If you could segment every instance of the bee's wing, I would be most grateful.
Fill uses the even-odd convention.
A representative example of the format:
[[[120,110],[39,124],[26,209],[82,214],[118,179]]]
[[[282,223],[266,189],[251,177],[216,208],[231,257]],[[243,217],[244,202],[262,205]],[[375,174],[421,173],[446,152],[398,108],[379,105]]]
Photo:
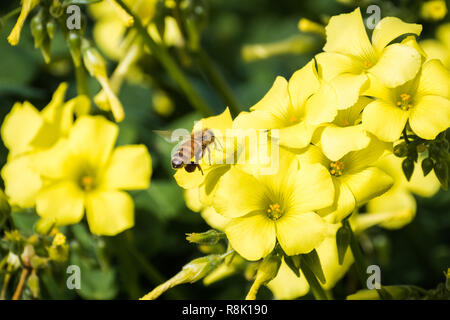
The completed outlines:
[[[175,143],[186,140],[190,137],[190,132],[185,129],[178,129],[174,130],[154,130],[152,131],[161,137],[166,141],[170,143]]]

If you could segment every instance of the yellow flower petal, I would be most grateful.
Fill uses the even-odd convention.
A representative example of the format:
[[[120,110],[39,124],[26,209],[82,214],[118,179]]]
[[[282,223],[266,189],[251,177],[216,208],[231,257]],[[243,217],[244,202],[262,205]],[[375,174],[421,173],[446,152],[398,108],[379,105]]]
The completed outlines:
[[[106,188],[113,189],[124,189],[128,190],[145,189],[149,187],[151,172],[151,159],[147,149],[144,145],[134,145],[130,146],[121,146],[116,148],[113,152],[104,176],[103,184]]]
[[[233,121],[228,106],[222,113],[216,116],[212,116],[207,118],[205,118],[195,124],[192,133],[202,129],[212,129],[216,136],[226,136],[226,129],[231,129],[233,125]]]
[[[397,188],[389,192],[368,202],[367,206],[368,212],[366,215],[361,215],[357,218],[359,229],[363,226],[366,228],[372,225],[379,224],[384,227],[390,229],[398,229],[411,222],[415,216],[416,212],[416,202],[413,196],[405,190],[401,188]]]
[[[335,89],[337,101],[335,103],[338,110],[345,109],[350,107],[355,104],[358,100],[361,92],[364,88],[368,80],[367,76],[364,74],[355,75],[353,74],[348,73],[337,76],[329,82],[331,86]]]
[[[3,142],[10,151],[9,157],[12,158],[20,154],[31,150],[30,144],[42,125],[43,121],[37,109],[27,101],[22,104],[18,103],[15,104],[9,114],[5,118],[1,130],[1,134]]]
[[[321,262],[322,269],[326,280],[326,283],[322,285],[325,290],[329,290],[333,288],[336,284],[347,272],[354,260],[350,248],[346,251],[342,265],[339,264],[337,246],[336,239],[335,235],[333,236],[327,236],[324,240],[316,250]]]
[[[338,178],[334,178],[333,180],[335,191],[335,199],[333,204],[331,207],[318,211],[318,214],[322,216],[326,221],[330,223],[334,223],[339,222],[350,214],[355,209],[356,205],[356,201],[354,196],[349,187]]]
[[[36,198],[36,211],[42,218],[49,219],[54,219],[57,225],[64,225],[77,223],[82,219],[84,212],[84,195],[82,191],[73,181],[64,181],[58,182],[42,189],[38,194]]]
[[[204,207],[200,200],[199,192],[199,188],[193,188],[189,189],[184,190],[184,197],[186,205],[189,209],[195,212],[200,212]]]
[[[241,112],[235,119],[233,123],[233,129],[270,129],[281,128],[286,124],[281,119],[277,117],[273,114],[267,111],[263,110],[257,110],[250,112]]]
[[[118,132],[118,126],[101,116],[85,116],[78,119],[71,130],[69,140],[69,147],[79,155],[83,156],[91,161],[91,164],[101,166],[108,160],[115,143]]]
[[[16,205],[25,208],[34,206],[36,194],[40,189],[42,185],[40,174],[31,169],[29,156],[22,156],[8,161],[2,169],[1,174],[5,184],[5,193],[8,197],[11,205]]]
[[[363,22],[363,21],[359,7],[352,12],[347,14],[342,14],[331,17],[329,23],[326,28],[327,41],[323,49],[324,51],[342,53],[366,59],[370,59],[374,56],[374,51],[367,35]]]
[[[388,190],[393,184],[393,179],[388,175],[381,170],[375,167],[370,167],[361,171],[350,174],[345,174],[341,177],[341,181],[349,187],[353,194],[356,200],[357,205],[359,206],[372,199],[382,194]]]
[[[349,56],[344,54],[331,52],[324,52],[317,54],[315,58],[317,62],[318,68],[319,76],[326,81],[330,81],[340,74],[347,73],[357,75],[362,73],[364,66],[362,61],[353,56]]]
[[[87,218],[90,230],[93,234],[113,236],[119,233],[134,226],[134,204],[132,198],[127,193],[120,191],[102,191],[98,192],[92,193],[87,196],[86,209]]]
[[[399,44],[392,44],[385,48],[378,62],[371,68],[368,71],[377,77],[388,87],[392,88],[401,85],[415,77],[420,68],[422,61],[420,54],[413,48],[407,45]]]
[[[294,255],[307,253],[317,247],[322,242],[326,235],[326,229],[327,230],[325,221],[318,215],[316,213],[310,212],[303,213],[296,211],[295,212],[290,210],[284,214],[281,218],[276,221],[276,235],[279,242],[284,251],[288,255]]]
[[[376,26],[373,32],[372,37],[372,43],[374,47],[379,53],[392,41],[402,35],[407,34],[415,34],[419,36],[422,30],[422,26],[419,24],[407,23],[396,17],[386,17],[381,20]]]
[[[335,89],[329,84],[323,83],[317,92],[312,96],[308,100],[306,104],[306,121],[310,124],[314,125],[318,125],[326,122],[330,122],[334,119],[337,114],[337,97]]]
[[[288,300],[295,299],[299,297],[303,296],[307,294],[309,290],[309,285],[305,277],[301,271],[300,277],[297,277],[294,273],[283,260],[281,264],[276,277],[267,284],[267,287],[271,290],[274,295],[275,299]]]
[[[318,210],[332,205],[334,198],[334,186],[329,172],[322,164],[312,164],[300,163],[300,169],[295,176],[292,177],[295,182],[294,193],[293,191],[291,202],[292,210],[300,213]]]
[[[366,167],[374,165],[386,152],[392,151],[392,144],[386,143],[381,141],[377,139],[372,135],[370,134],[371,140],[368,146],[363,149],[351,152],[346,155],[342,160],[344,163],[344,173],[351,173],[360,171],[366,168]]]
[[[220,214],[215,211],[213,207],[210,206],[201,211],[201,215],[202,217],[208,225],[215,229],[222,231],[224,231],[226,226],[231,220],[230,218],[227,218]]]
[[[439,96],[428,95],[421,98],[416,104],[412,110],[409,121],[412,130],[420,137],[429,140],[434,139],[438,134],[446,129],[450,126],[450,100]]]
[[[289,91],[292,103],[293,109],[298,110],[303,107],[308,97],[310,97],[313,93],[317,91],[320,85],[318,78],[317,72],[315,68],[315,64],[314,60],[312,60],[302,68],[293,74],[289,81]]]
[[[399,139],[408,119],[410,112],[402,110],[395,106],[381,100],[375,100],[367,105],[362,114],[362,122],[364,129],[372,133],[380,139],[384,141],[392,142]]]
[[[275,223],[264,215],[263,213],[254,213],[238,218],[232,219],[225,228],[225,232],[232,247],[243,257],[248,260],[253,261],[259,260],[269,254],[275,248],[276,238]]]
[[[370,143],[370,139],[361,125],[345,127],[339,127],[334,125],[325,126],[321,136],[321,144],[323,152],[330,160],[335,161],[340,159],[349,152],[365,148]]]
[[[252,212],[264,209],[265,187],[258,182],[258,180],[249,174],[233,167],[228,172],[223,175],[219,182],[214,199],[213,206],[217,212],[227,217],[238,217],[243,216]],[[230,195],[233,195],[233,201],[230,201]]]
[[[305,150],[306,151],[297,156],[300,162],[300,165],[301,169],[304,164],[320,164],[326,168],[328,168],[330,161],[323,153],[319,147],[314,145],[311,145]]]
[[[419,79],[417,90],[417,95],[435,95],[450,99],[450,72],[444,67],[440,61],[436,60],[429,60],[423,64],[421,73]]]
[[[260,101],[250,108],[251,111],[260,110],[268,111],[280,119],[288,118],[288,111],[291,106],[288,88],[288,83],[286,79],[280,76],[278,76],[270,90],[266,94]]]
[[[317,126],[308,124],[305,120],[295,125],[279,129],[279,144],[287,147],[294,148],[298,149],[306,147],[310,142],[313,134]]]

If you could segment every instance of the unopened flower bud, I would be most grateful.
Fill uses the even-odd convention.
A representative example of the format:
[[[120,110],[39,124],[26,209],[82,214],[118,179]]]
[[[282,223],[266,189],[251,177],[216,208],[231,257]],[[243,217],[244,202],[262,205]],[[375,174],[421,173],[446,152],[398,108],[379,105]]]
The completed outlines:
[[[405,157],[407,154],[408,148],[406,143],[404,142],[401,143],[396,145],[394,148],[393,152],[395,156],[400,157]]]
[[[30,290],[34,299],[38,298],[39,294],[39,279],[36,273],[36,270],[34,269],[31,274],[28,278],[27,281],[27,285]]]
[[[246,297],[246,300],[256,300],[256,295],[259,289],[263,284],[267,283],[277,276],[281,263],[281,257],[275,254],[272,254],[263,259],[263,260],[259,265],[255,280]]]
[[[189,233],[186,238],[189,242],[194,243],[205,245],[213,245],[217,244],[220,240],[224,238],[226,236],[221,232],[219,232],[213,229],[210,230],[202,233]]]
[[[300,31],[304,32],[308,32],[315,33],[320,35],[325,36],[325,27],[322,25],[305,18],[301,18],[298,24],[298,27]]]
[[[70,52],[75,65],[77,67],[80,65],[81,61],[81,36],[75,31],[69,31],[67,37],[67,41]]]
[[[25,265],[25,266],[29,267],[30,266],[32,257],[35,255],[35,251],[33,246],[31,244],[27,244],[24,249],[20,257]]]
[[[31,10],[39,4],[40,0],[22,0],[22,6],[20,14],[18,19],[13,29],[8,37],[8,42],[13,46],[17,45],[19,42],[20,38],[20,34],[26,19]]]
[[[140,299],[143,300],[152,300],[157,298],[166,291],[171,288],[177,285],[190,282],[191,283],[195,282],[203,278],[216,268],[223,259],[223,256],[217,255],[209,255],[204,257],[198,258],[193,260],[184,266],[180,272],[170,279],[157,287],[145,296]]]
[[[434,166],[434,163],[432,159],[431,158],[427,158],[423,160],[421,164],[424,177],[425,175],[426,177],[433,168]]]
[[[21,265],[19,257],[15,254],[11,252],[9,252],[7,259],[7,263],[11,270],[17,270],[20,266]]]

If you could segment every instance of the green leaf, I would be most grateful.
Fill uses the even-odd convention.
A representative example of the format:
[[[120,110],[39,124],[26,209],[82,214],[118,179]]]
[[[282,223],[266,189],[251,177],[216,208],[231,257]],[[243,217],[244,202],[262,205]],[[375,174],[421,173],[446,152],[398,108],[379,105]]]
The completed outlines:
[[[297,277],[300,277],[300,256],[285,256],[284,259],[285,262],[291,270],[295,273]]]
[[[164,220],[173,218],[179,214],[183,209],[185,205],[184,204],[183,192],[181,188],[177,186],[174,180],[169,181],[159,180],[153,180],[149,188],[146,190],[137,194],[135,198],[135,202],[136,208],[150,211],[160,218]]]
[[[336,241],[338,253],[338,261],[340,265],[342,265],[344,260],[345,254],[350,244],[351,238],[351,233],[349,229],[344,225],[340,228],[339,228],[336,234]]]
[[[310,252],[311,253],[301,255],[303,262],[306,263],[311,270],[321,283],[325,285],[326,281],[321,264],[320,259],[315,249]]]

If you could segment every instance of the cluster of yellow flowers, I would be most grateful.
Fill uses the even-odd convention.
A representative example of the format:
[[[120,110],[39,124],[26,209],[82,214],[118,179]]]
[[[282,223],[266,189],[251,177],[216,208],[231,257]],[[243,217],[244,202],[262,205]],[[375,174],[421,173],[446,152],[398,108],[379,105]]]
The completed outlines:
[[[175,175],[178,184],[186,190],[186,203],[193,211],[201,211],[204,218],[212,227],[224,232],[232,248],[246,260],[256,261],[269,256],[278,245],[286,256],[306,254],[315,249],[320,259],[325,279],[324,289],[330,289],[345,273],[354,260],[349,251],[339,264],[336,234],[343,220],[349,218],[353,229],[358,232],[376,224],[389,228],[398,228],[411,221],[415,213],[415,201],[410,192],[429,197],[440,188],[434,172],[425,177],[417,169],[409,182],[401,173],[401,160],[393,156],[392,149],[403,133],[411,133],[429,141],[450,126],[450,73],[439,60],[429,59],[416,41],[422,30],[421,25],[406,23],[396,17],[388,17],[381,20],[373,31],[371,42],[368,38],[359,8],[352,12],[332,17],[326,29],[326,43],[323,51],[287,80],[278,76],[271,89],[249,112],[242,112],[233,120],[227,108],[221,115],[203,119],[193,128],[195,132],[199,127],[212,129],[216,136],[225,138],[235,129],[262,129],[268,131],[269,136],[276,131],[279,148],[279,164],[276,174],[266,175],[261,169],[268,164],[253,165],[248,161],[220,164],[202,158],[201,164],[204,173],[197,171],[189,173],[179,169]],[[298,278],[286,263],[282,262],[276,277],[268,283],[277,298],[292,298],[304,295],[310,290],[304,276]],[[249,156],[247,152],[238,153],[239,146],[225,152],[224,158]],[[366,205],[367,213],[357,213],[358,208]],[[401,42],[392,42],[402,36]]]
[[[91,232],[100,235],[114,235],[134,225],[134,205],[131,197],[123,190],[148,189],[151,172],[151,159],[147,149],[144,145],[115,146],[119,127],[102,116],[87,115],[89,108],[89,100],[84,96],[78,96],[65,103],[66,83],[62,83],[55,92],[50,103],[40,111],[27,101],[15,104],[10,112],[5,118],[1,128],[1,135],[5,146],[9,149],[8,160],[1,172],[5,185],[5,193],[13,207],[28,208],[35,207],[37,213],[42,219],[41,223],[58,226],[77,223],[82,220],[85,210]]]

